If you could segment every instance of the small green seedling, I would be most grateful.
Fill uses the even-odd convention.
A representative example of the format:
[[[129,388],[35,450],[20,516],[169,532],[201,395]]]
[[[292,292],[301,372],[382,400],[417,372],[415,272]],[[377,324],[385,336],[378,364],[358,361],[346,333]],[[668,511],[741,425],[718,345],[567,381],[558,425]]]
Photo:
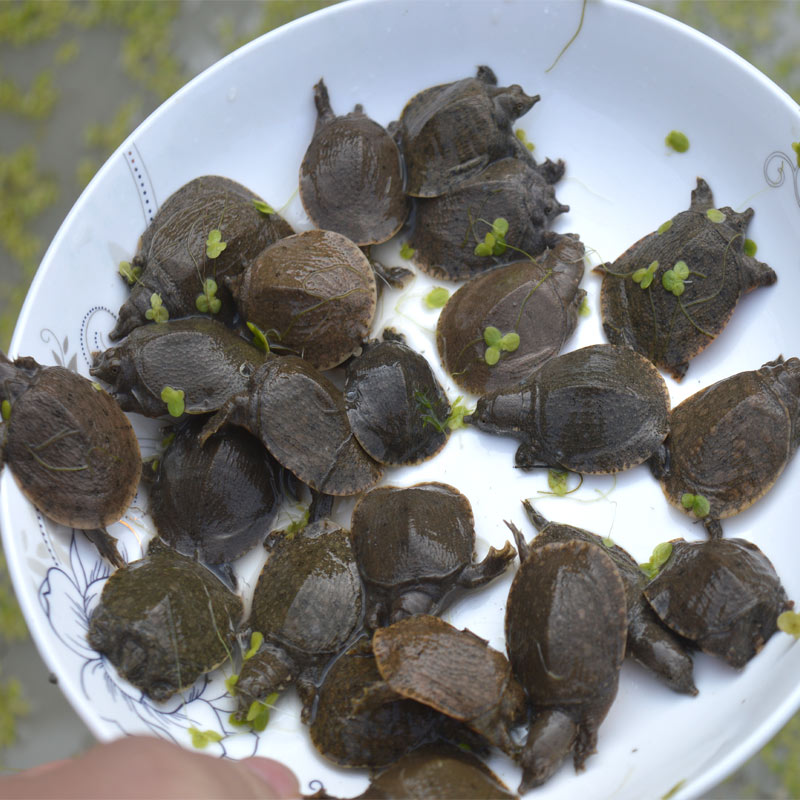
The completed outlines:
[[[535,149],[535,145],[528,139],[525,131],[521,128],[518,128],[515,130],[515,134],[518,140],[531,152]]]
[[[757,245],[754,240],[747,238],[749,239],[745,239],[743,250],[745,254],[750,257],[754,257],[757,251]]]
[[[265,215],[272,215],[276,213],[275,209],[270,206],[269,204],[262,200],[258,199],[253,199],[252,202],[257,211]]]
[[[159,294],[153,293],[150,299],[150,308],[146,310],[145,315],[146,318],[157,323],[165,323],[169,318],[169,313],[166,307],[163,306],[163,301]]]
[[[255,732],[262,732],[267,726],[270,716],[270,712],[278,696],[277,692],[270,695],[263,701],[256,700],[252,702],[249,708],[245,720]]]
[[[690,271],[686,262],[680,260],[670,269],[666,270],[662,276],[662,284],[664,288],[675,296],[678,297],[684,293],[685,289],[684,281],[688,278]]]
[[[673,546],[671,542],[665,542],[657,545],[654,549],[648,562],[639,565],[640,569],[652,580],[656,576],[672,554]]]
[[[505,238],[509,228],[508,220],[501,217],[494,220],[491,231],[486,233],[483,241],[478,243],[474,250],[475,255],[482,256],[498,256],[503,254],[507,248],[507,244]]]
[[[261,632],[256,631],[251,634],[249,648],[243,655],[243,660],[246,661],[254,657],[263,643],[264,637]]]
[[[246,324],[248,328],[254,336],[253,344],[264,352],[269,354],[270,350],[270,346],[267,338],[263,331],[262,331],[253,323],[248,321]]]
[[[678,153],[685,153],[689,148],[689,141],[687,136],[683,133],[676,130],[672,130],[665,139],[666,145]]]
[[[568,493],[567,481],[568,471],[556,469],[548,469],[548,486],[555,495],[562,497]]]
[[[0,413],[2,416],[3,421],[9,421],[11,414],[11,403],[5,398],[0,405]]]
[[[681,503],[683,507],[692,512],[699,518],[704,518],[710,513],[710,504],[706,497],[701,494],[684,493],[681,497]]]
[[[210,313],[215,314],[219,312],[221,308],[221,300],[216,297],[218,286],[215,280],[211,278],[207,278],[203,284],[203,291],[196,299],[196,307],[202,313]]]
[[[184,390],[177,390],[169,386],[165,386],[161,392],[161,400],[166,403],[169,414],[173,417],[179,417],[184,413],[185,407],[184,399],[185,395]]]
[[[585,295],[582,299],[581,304],[579,308],[579,314],[583,319],[591,315],[591,308],[589,304],[588,300]]]
[[[415,249],[411,247],[409,243],[405,242],[402,246],[400,250],[400,257],[407,260],[412,258],[415,253]]]
[[[782,631],[793,636],[797,639],[800,639],[800,613],[792,611],[785,611],[778,616],[777,621],[777,627]]]
[[[186,730],[190,733],[193,747],[200,749],[204,749],[209,743],[216,743],[220,741],[224,738],[223,735],[216,731],[210,730],[201,731],[194,727],[190,727]]]
[[[141,267],[137,266],[132,266],[130,262],[123,261],[120,262],[118,270],[120,275],[126,280],[129,285],[134,285],[141,275]]]
[[[208,258],[215,259],[226,249],[227,243],[222,240],[221,230],[217,229],[212,229],[208,235],[206,243],[206,254]]]
[[[673,221],[670,219],[663,223],[656,231],[657,235],[660,235],[669,231],[673,224]]]
[[[503,335],[500,330],[493,326],[487,326],[483,332],[483,339],[487,346],[484,356],[484,359],[488,366],[492,366],[498,363],[502,352],[513,352],[518,349],[520,342],[520,337],[516,332],[512,331]]]
[[[634,282],[640,285],[643,290],[647,288],[651,285],[656,270],[658,269],[659,263],[658,261],[654,261],[646,268],[641,268],[634,271],[631,277]]]
[[[721,223],[725,221],[726,217],[724,213],[718,209],[714,208],[711,208],[706,211],[706,215],[709,220],[714,223]]]
[[[232,673],[224,682],[227,690],[229,694],[234,695],[236,694],[236,686],[238,682],[239,677],[238,673]]]
[[[424,301],[426,306],[431,309],[435,309],[444,307],[448,300],[451,293],[444,287],[435,287],[425,296]]]
[[[444,422],[451,431],[465,427],[464,416],[474,413],[474,408],[470,408],[462,403],[462,397],[458,396],[451,407],[451,413]]]

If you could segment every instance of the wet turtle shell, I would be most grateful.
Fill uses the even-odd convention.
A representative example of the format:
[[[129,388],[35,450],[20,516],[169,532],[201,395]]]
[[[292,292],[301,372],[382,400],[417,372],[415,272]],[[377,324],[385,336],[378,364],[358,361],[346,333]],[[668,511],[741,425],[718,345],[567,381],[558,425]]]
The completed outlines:
[[[218,321],[204,317],[193,317],[136,328],[122,343],[96,355],[90,373],[111,386],[113,396],[123,409],[156,418],[166,416],[169,410],[161,395],[165,386],[184,392],[184,410],[186,414],[205,414],[219,409],[229,397],[247,388],[250,377],[267,358],[263,352]]]
[[[615,565],[622,579],[626,594],[628,625],[625,657],[634,659],[669,687],[678,692],[696,695],[697,691],[693,677],[693,663],[684,642],[661,622],[650,607],[643,594],[643,589],[649,580],[634,558],[620,546],[606,541],[594,533],[569,525],[547,521],[532,505],[528,500],[522,500],[528,517],[538,532],[536,537],[527,545],[520,531],[510,523],[506,523],[513,532],[521,562],[525,559],[530,549],[554,542],[581,541],[603,546]]]
[[[771,563],[756,545],[736,538],[692,542],[673,540],[671,556],[659,573],[644,589],[644,594],[654,611],[664,623],[678,634],[693,642],[703,651],[723,659],[733,667],[741,668],[759,651],[776,630],[778,615],[792,606]]]
[[[464,180],[440,197],[417,200],[414,224],[410,237],[410,245],[415,249],[414,262],[427,274],[439,279],[465,280],[499,264],[519,259],[521,250],[533,258],[558,242],[560,235],[547,230],[553,219],[570,208],[557,202],[552,184],[558,181],[564,172],[563,162],[553,163],[548,161],[538,167],[516,158],[507,158],[490,165],[473,177]],[[497,217],[508,221],[506,241],[516,249],[508,247],[499,256],[483,256],[475,253],[476,244],[482,242]]]
[[[247,390],[232,397],[207,424],[200,437],[204,440],[228,422],[245,428],[259,439],[279,463],[317,492],[336,496],[357,494],[376,484],[382,475],[381,467],[366,454],[354,436],[349,424],[342,394],[331,382],[304,360],[293,356],[271,356],[252,376]]]
[[[698,178],[689,209],[680,213],[632,246],[613,263],[595,268],[604,275],[601,290],[601,311],[605,333],[610,342],[632,346],[678,380],[686,373],[689,361],[711,343],[727,324],[741,296],[755,288],[774,284],[778,278],[771,267],[744,253],[746,229],[754,213],[751,208],[739,213],[728,207],[715,209],[711,190],[703,178]],[[677,262],[682,262],[688,270],[688,279],[670,282],[669,270],[674,277]],[[643,272],[654,265],[651,277],[642,279]]]
[[[531,154],[513,133],[512,123],[528,111],[541,98],[526,95],[520,86],[498,87],[496,75],[489,67],[479,66],[476,77],[431,87],[415,95],[406,105],[398,122],[390,126],[401,146],[407,170],[407,193],[415,197],[433,197],[443,194],[460,182],[476,174],[491,163],[505,157],[515,157],[534,163]]]
[[[583,348],[549,359],[522,385],[481,396],[474,413],[464,417],[464,421],[490,433],[513,436],[523,442],[515,456],[517,467],[528,468],[539,466],[557,467],[581,473],[604,474],[631,468],[649,459],[667,436],[670,399],[665,382],[651,362],[629,347],[601,344]]]
[[[409,204],[404,191],[402,159],[398,148],[388,131],[364,114],[361,104],[345,116],[336,116],[331,107],[327,88],[322,79],[314,87],[314,99],[318,115],[314,134],[300,167],[300,195],[303,206],[316,227],[341,233],[359,245],[377,244],[387,240],[400,230],[408,215]]]
[[[520,566],[510,589],[505,619],[505,632],[508,654],[515,675],[526,690],[535,713],[520,759],[523,775],[519,791],[523,792],[543,783],[556,771],[564,757],[572,752],[576,770],[581,770],[587,757],[595,751],[598,729],[616,696],[620,669],[624,657],[627,627],[627,606],[623,582],[612,560],[602,547],[587,542],[570,541],[534,547]]]
[[[295,534],[279,531],[270,536],[271,552],[260,574],[254,591],[252,607],[248,623],[250,629],[261,633],[264,639],[260,650],[243,664],[236,687],[240,711],[246,713],[252,702],[281,691],[295,679],[306,684],[306,692],[313,692],[326,664],[343,649],[360,629],[363,616],[363,592],[349,532],[324,518]]]
[[[177,692],[190,686],[200,676],[222,664],[230,655],[243,612],[243,602],[203,565],[155,540],[145,557],[115,571],[104,585],[100,600],[89,621],[88,639],[91,647],[106,656],[124,678],[157,702],[163,702]]]
[[[243,270],[246,261],[277,240],[294,232],[291,226],[277,213],[259,211],[256,204],[264,204],[260,197],[236,182],[220,176],[201,176],[185,184],[166,200],[142,236],[131,268],[140,270],[129,297],[120,309],[117,324],[109,335],[112,340],[120,340],[138,326],[146,324],[153,294],[157,294],[171,317],[176,318],[198,313],[198,297],[204,293],[206,279],[213,278],[218,286],[217,297],[221,304],[217,314],[226,319],[232,316],[234,307],[221,279]],[[214,256],[219,247],[207,249],[210,233],[215,230],[220,232],[219,242],[226,246]]]
[[[374,272],[367,258],[351,240],[333,231],[311,230],[284,238],[262,251],[241,274],[230,280],[229,284],[242,318],[267,332],[272,332],[279,343],[321,370],[335,367],[359,350],[367,336],[376,310],[377,290]]]
[[[403,488],[384,486],[371,490],[359,500],[353,511],[351,524],[358,564],[367,592],[366,624],[374,629],[418,613],[438,614],[447,606],[459,592],[485,584],[505,571],[517,553],[508,541],[500,552],[492,546],[482,562],[474,563],[475,532],[473,515],[468,499],[450,485],[434,482]]]
[[[510,756],[515,757],[519,749],[511,740],[510,729],[525,720],[527,705],[525,692],[511,673],[511,667],[505,655],[489,647],[487,642],[468,630],[460,630],[435,616],[415,615],[375,631],[372,642],[373,650],[381,676],[391,689],[398,694],[429,706],[467,725]]]
[[[744,510],[766,493],[773,485],[800,444],[800,359],[780,357],[757,370],[742,372],[722,380],[692,395],[673,409],[670,415],[670,434],[663,447],[651,460],[650,465],[670,503],[690,514],[681,501],[684,494],[701,495],[708,501],[710,509],[704,521],[709,532],[715,535],[722,533],[718,521]]]
[[[507,388],[525,380],[546,360],[558,354],[577,326],[580,307],[586,293],[577,287],[584,273],[583,257],[584,247],[575,235],[567,235],[536,261],[525,259],[494,268],[472,278],[458,289],[443,308],[437,324],[437,347],[444,367],[461,389],[477,394]],[[487,361],[486,331],[492,327],[502,334],[513,332],[519,335],[519,345],[514,351],[501,351],[499,361],[491,365]]]
[[[446,424],[451,408],[445,392],[425,358],[400,340],[372,341],[364,347],[362,354],[348,363],[344,391],[345,406],[354,434],[365,451],[378,462],[389,465],[406,465],[419,463],[435,455],[446,444],[450,431]]]
[[[0,352],[0,399],[11,404],[10,416],[5,424],[2,460],[8,464],[23,494],[49,518],[60,524],[85,530],[102,554],[118,567],[124,563],[113,538],[103,528],[121,518],[136,494],[141,473],[141,456],[137,440],[130,422],[111,396],[86,378],[60,366],[42,366],[30,357],[17,358],[13,363]]]
[[[232,426],[224,428],[200,446],[199,436],[203,420],[192,420],[177,431],[174,439],[160,458],[149,492],[149,511],[161,538],[179,551],[209,564],[230,563],[264,540],[283,500],[281,468],[257,439],[242,429]]]

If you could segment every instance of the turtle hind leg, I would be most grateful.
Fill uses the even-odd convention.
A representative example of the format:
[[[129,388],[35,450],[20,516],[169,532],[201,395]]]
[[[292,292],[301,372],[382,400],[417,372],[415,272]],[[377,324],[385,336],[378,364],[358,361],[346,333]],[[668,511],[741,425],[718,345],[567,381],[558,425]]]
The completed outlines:
[[[748,292],[756,288],[773,285],[777,280],[777,275],[773,269],[765,263],[758,260],[752,256],[744,255],[742,259],[743,273],[743,292]]]
[[[522,779],[518,791],[523,794],[547,781],[559,768],[564,759],[574,749],[578,735],[578,726],[570,716],[558,709],[548,709],[537,716],[531,724],[526,742],[521,751],[520,762],[523,772]]]
[[[83,532],[86,537],[97,549],[101,556],[108,560],[113,566],[118,568],[126,566],[126,562],[120,553],[117,546],[117,539],[109,534],[104,528],[96,528],[94,529],[84,529]]]

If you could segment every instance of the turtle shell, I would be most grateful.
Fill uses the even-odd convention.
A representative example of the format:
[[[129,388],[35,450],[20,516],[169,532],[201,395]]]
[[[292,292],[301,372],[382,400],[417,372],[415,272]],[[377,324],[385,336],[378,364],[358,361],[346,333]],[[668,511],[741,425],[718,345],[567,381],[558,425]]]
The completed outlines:
[[[372,644],[378,668],[384,681],[398,694],[429,706],[467,725],[513,757],[518,749],[511,739],[509,729],[522,721],[526,714],[526,700],[524,691],[511,674],[511,666],[503,654],[489,647],[487,642],[468,630],[459,630],[435,616],[415,615],[375,631]]]
[[[770,267],[744,252],[746,229],[754,213],[751,208],[739,213],[728,207],[715,209],[711,190],[703,178],[698,178],[689,209],[678,214],[632,246],[613,263],[596,268],[603,276],[600,304],[604,330],[611,343],[630,345],[680,381],[686,371],[690,360],[708,346],[726,326],[741,296],[755,288],[774,284],[778,277]],[[676,265],[684,264],[685,277],[676,279]],[[653,269],[649,277],[643,277],[648,268]]]
[[[182,553],[198,558],[209,565],[233,561],[264,540],[284,498],[280,478],[281,468],[257,439],[241,428],[230,426],[211,436],[202,447],[198,439],[203,420],[194,420],[177,430],[174,439],[158,461],[156,474],[149,493],[149,511],[161,538]]]
[[[659,573],[644,589],[644,595],[660,619],[675,632],[693,642],[704,652],[722,658],[733,667],[741,668],[757,653],[776,630],[778,615],[792,606],[771,563],[756,545],[741,539],[713,539],[700,542],[673,541],[671,556]]]
[[[351,240],[333,231],[311,230],[284,238],[264,250],[250,262],[244,272],[232,279],[229,284],[242,318],[268,332],[273,332],[278,342],[322,371],[339,365],[360,348],[367,336],[376,310],[377,288],[374,272],[367,258]]]
[[[604,474],[631,468],[649,459],[667,436],[670,399],[665,382],[651,362],[629,347],[602,344],[585,347],[553,358],[546,362],[524,383],[518,387],[487,394],[479,399],[475,413],[464,418],[465,422],[492,433],[512,435],[523,441],[516,455],[517,466],[524,468],[539,466],[557,467],[581,473]]]
[[[498,88],[496,75],[489,67],[480,66],[476,77],[431,87],[417,94],[408,101],[398,122],[392,128],[401,145],[407,170],[407,193],[415,197],[434,197],[445,193],[461,181],[474,175],[491,163],[505,157],[518,157],[534,164],[532,156],[512,132],[512,123],[528,111],[541,98],[526,95],[519,85]]]
[[[579,309],[586,293],[577,287],[584,273],[583,257],[584,245],[573,235],[567,235],[536,261],[526,259],[499,266],[472,278],[458,289],[443,308],[438,321],[436,336],[438,350],[444,367],[460,388],[471,393],[480,394],[509,387],[524,381],[546,360],[558,354],[577,326]],[[519,345],[514,351],[501,351],[499,361],[491,365],[487,361],[486,331],[492,327],[503,334],[513,332],[519,336]]]
[[[666,455],[651,464],[670,503],[688,513],[680,500],[685,493],[704,496],[710,505],[707,521],[726,518],[750,506],[773,486],[800,443],[800,359],[780,357],[757,370],[742,372],[722,380],[692,395],[673,409],[670,415],[670,434],[665,443]]]
[[[11,403],[11,414],[6,425],[4,456],[23,494],[49,518],[68,527],[90,530],[104,527],[120,519],[134,498],[141,474],[141,456],[137,439],[128,419],[111,396],[86,378],[62,367],[38,365],[32,358],[17,359],[13,364],[2,355],[2,386],[0,396]],[[13,384],[7,387],[5,378]]]
[[[153,293],[157,294],[171,317],[176,318],[198,313],[198,299],[205,291],[205,281],[211,277],[217,285],[218,314],[227,320],[233,316],[234,307],[222,278],[242,271],[247,261],[278,239],[293,233],[291,226],[275,211],[263,212],[258,208],[269,208],[258,195],[232,180],[217,176],[201,176],[185,184],[166,200],[142,236],[132,265],[140,270],[128,298],[120,309],[117,324],[109,335],[112,340],[122,339],[136,327],[147,323]],[[209,237],[212,231],[219,231],[219,246],[208,249]]]
[[[381,476],[381,467],[366,454],[353,435],[347,416],[342,393],[326,378],[303,359],[292,356],[272,356],[252,375],[249,389],[231,398],[207,424],[200,437],[204,440],[227,422],[242,426],[258,438],[281,465],[285,467],[304,483],[320,493],[337,496],[358,494],[376,484]]]
[[[446,394],[424,358],[401,341],[372,341],[364,347],[362,354],[348,363],[344,390],[345,407],[353,432],[364,450],[379,463],[390,465],[407,465],[419,463],[435,455],[446,444],[449,434],[446,422],[451,409]]]
[[[408,216],[409,204],[404,191],[402,158],[393,138],[383,127],[363,113],[361,104],[345,116],[334,116],[324,81],[320,80],[314,87],[314,98],[318,116],[315,131],[300,168],[300,195],[303,206],[316,227],[341,233],[360,246],[381,243],[392,237],[402,226]]]
[[[411,246],[415,249],[414,262],[427,274],[439,279],[464,280],[502,263],[518,260],[520,250],[533,258],[558,241],[559,236],[547,230],[553,218],[569,209],[557,202],[552,184],[560,178],[564,170],[563,163],[553,164],[549,161],[538,167],[517,158],[506,158],[489,165],[474,177],[466,178],[440,197],[417,200],[414,224],[410,237]],[[482,242],[497,217],[508,221],[507,243],[513,245],[496,257],[475,254],[476,244]]]
[[[184,392],[184,411],[188,414],[205,414],[219,409],[229,397],[247,388],[250,377],[266,359],[265,354],[217,320],[204,317],[191,317],[137,328],[122,342],[95,356],[90,373],[111,386],[113,395],[123,410],[136,412],[154,418],[166,416],[169,410],[161,395],[165,386]]]
[[[158,702],[163,702],[177,692],[190,686],[198,677],[222,664],[230,655],[243,611],[243,602],[204,566],[156,541],[145,557],[114,572],[105,584],[99,602],[89,621],[88,639],[90,646],[106,656],[124,678]]]

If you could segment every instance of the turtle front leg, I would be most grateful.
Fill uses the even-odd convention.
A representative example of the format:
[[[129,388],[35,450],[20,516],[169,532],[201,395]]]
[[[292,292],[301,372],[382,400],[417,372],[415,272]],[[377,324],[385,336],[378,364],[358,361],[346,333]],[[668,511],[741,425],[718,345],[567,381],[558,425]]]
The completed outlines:
[[[461,588],[468,589],[476,588],[489,582],[504,572],[518,554],[515,549],[508,540],[500,551],[492,546],[482,562],[468,565],[461,573],[456,584]]]
[[[759,287],[773,285],[777,280],[777,275],[774,270],[765,263],[758,260],[751,256],[744,255],[742,259],[743,284],[743,294]]]
[[[109,534],[105,529],[99,528],[93,529],[83,530],[84,535],[97,549],[101,556],[105,558],[114,566],[119,568],[126,566],[126,562],[120,553],[117,546],[117,539]]]

